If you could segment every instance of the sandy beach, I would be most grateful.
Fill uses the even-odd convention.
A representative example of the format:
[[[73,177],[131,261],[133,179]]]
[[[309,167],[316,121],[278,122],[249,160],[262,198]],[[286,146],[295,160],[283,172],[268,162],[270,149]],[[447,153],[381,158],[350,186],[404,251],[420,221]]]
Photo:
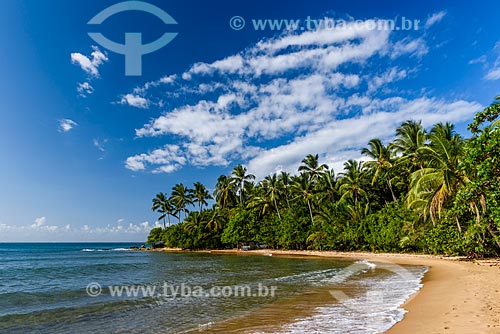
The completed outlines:
[[[408,311],[403,320],[392,327],[387,333],[451,333],[455,334],[468,333],[500,333],[500,261],[491,259],[479,260],[468,260],[458,257],[441,257],[428,255],[354,252],[257,250],[251,251],[223,250],[208,251],[213,254],[234,253],[241,255],[305,256],[314,256],[351,259],[365,259],[370,261],[394,264],[411,265],[421,265],[430,267],[423,280],[424,287],[406,302],[402,307]],[[177,249],[163,249],[160,251],[180,251]]]

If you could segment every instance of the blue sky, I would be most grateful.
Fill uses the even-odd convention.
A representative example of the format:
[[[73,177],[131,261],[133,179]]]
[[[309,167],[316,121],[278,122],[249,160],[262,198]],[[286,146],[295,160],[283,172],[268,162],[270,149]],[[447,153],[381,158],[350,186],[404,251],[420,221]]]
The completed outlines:
[[[26,1],[4,0],[0,5],[0,41],[2,45],[0,91],[0,241],[142,241],[155,223],[155,214],[149,211],[152,196],[159,191],[168,192],[175,183],[181,182],[190,185],[199,180],[212,189],[218,175],[229,172],[235,164],[244,163],[257,177],[279,170],[293,171],[307,153],[316,153],[339,173],[344,160],[361,157],[360,150],[373,136],[389,141],[395,127],[407,118],[421,119],[426,126],[441,121],[453,121],[462,135],[467,135],[466,125],[476,111],[490,103],[500,90],[500,33],[496,18],[500,5],[494,1],[475,3],[460,1],[418,2],[384,1],[381,5],[370,1],[287,1],[253,1],[246,4],[229,1],[149,1],[172,16],[179,24],[170,26],[148,13],[132,11],[115,14],[98,27],[86,25],[99,11],[120,1]],[[153,41],[166,32],[178,32],[173,41],[158,51],[142,57],[142,76],[124,76],[124,57],[99,45],[88,36],[88,32],[100,32],[111,40],[122,44],[125,32],[142,32],[144,42]],[[317,30],[299,29],[295,31],[253,29],[257,19],[303,20],[307,18],[344,20],[348,26],[335,29],[325,26]],[[354,25],[354,20],[396,19],[397,26],[402,18],[420,21],[418,30],[376,30]],[[233,16],[242,16],[247,24],[240,31],[228,25]]]

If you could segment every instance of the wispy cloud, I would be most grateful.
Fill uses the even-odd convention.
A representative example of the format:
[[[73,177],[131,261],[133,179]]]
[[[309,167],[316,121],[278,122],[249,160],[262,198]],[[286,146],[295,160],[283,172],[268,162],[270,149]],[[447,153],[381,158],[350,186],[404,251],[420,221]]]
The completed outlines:
[[[483,55],[477,58],[471,59],[468,63],[469,65],[478,64],[485,64],[487,63],[487,59],[486,55]]]
[[[426,20],[425,25],[425,29],[427,29],[434,25],[438,23],[446,16],[447,12],[444,10],[433,14]]]
[[[149,104],[149,101],[145,98],[138,95],[132,94],[126,94],[121,97],[121,98],[119,103],[129,105],[133,107],[140,108],[144,108],[142,109],[148,108]]]
[[[70,119],[63,119],[59,120],[59,132],[68,132],[74,128],[76,126],[78,126],[78,124],[74,121]]]
[[[71,54],[71,62],[79,66],[84,71],[88,74],[93,77],[99,77],[98,67],[108,60],[107,55],[101,51],[97,46],[92,46],[93,51],[89,57],[81,53],[76,52]]]
[[[77,86],[77,91],[81,97],[85,98],[86,97],[89,95],[93,94],[94,90],[93,86],[88,82],[84,82],[82,83],[78,83]]]
[[[127,168],[133,171],[140,171],[145,169],[147,164],[154,165],[161,165],[152,172],[160,173],[163,172],[168,173],[176,170],[186,163],[186,159],[180,147],[176,145],[165,145],[163,148],[154,150],[153,152],[146,154],[141,154],[127,158],[125,165]]]
[[[395,59],[400,57],[406,54],[417,57],[421,57],[428,53],[428,47],[423,37],[417,38],[416,39],[407,37],[402,40],[396,42],[391,48],[391,58]]]
[[[443,100],[424,98],[412,100],[397,98],[352,101],[362,108],[371,107],[372,111],[353,118],[331,121],[322,128],[297,138],[290,143],[262,151],[259,155],[249,162],[248,168],[262,178],[270,172],[281,169],[289,171],[296,171],[301,159],[311,152],[321,152],[322,158],[338,171],[342,169],[342,163],[349,159],[359,159],[361,150],[371,138],[391,139],[395,128],[406,120],[422,120],[424,126],[428,127],[437,122],[455,122],[472,117],[474,113],[482,108],[481,104],[461,101],[451,103]]]
[[[496,58],[493,63],[493,64],[488,71],[484,78],[487,80],[496,80],[500,79],[500,41],[498,41],[495,45],[493,51],[494,55],[495,54]]]
[[[307,153],[319,153],[332,164],[340,163],[340,159],[359,157],[359,150],[372,137],[389,138],[398,124],[408,119],[424,119],[428,122],[451,121],[458,122],[468,118],[481,107],[479,103],[424,96],[415,99],[415,92],[403,93],[394,83],[406,79],[409,73],[416,74],[420,59],[427,54],[426,32],[415,32],[403,38],[388,31],[366,30],[357,26],[350,29],[289,33],[260,41],[241,52],[210,63],[196,63],[180,75],[167,76],[134,89],[131,102],[141,97],[148,101],[148,106],[160,108],[161,114],[135,131],[138,138],[165,136],[165,146],[129,157],[125,163],[126,168],[135,171],[150,170],[155,173],[175,171],[187,164],[198,166],[225,166],[236,161],[245,160],[252,172],[260,176],[281,168],[292,171]],[[123,98],[123,103],[134,105]],[[136,106],[143,108],[143,102]]]
[[[93,144],[98,150],[102,152],[106,152],[106,150],[104,146],[108,141],[108,139],[98,140],[100,139],[93,139]]]
[[[74,227],[69,224],[63,225],[48,225],[46,217],[40,217],[35,220],[33,224],[25,225],[11,225],[0,222],[0,241],[32,241],[62,240],[66,241],[70,240],[85,241],[103,241],[122,240],[126,239],[138,241],[143,240],[152,228],[162,226],[158,221],[152,224],[147,221],[136,223],[123,224],[124,220],[119,220],[114,224],[108,224],[104,226],[94,226],[86,224],[80,227]]]
[[[39,217],[34,220],[34,224],[31,226],[35,227],[39,227],[45,224],[46,220],[46,217]]]
[[[496,80],[500,79],[500,67],[495,67],[488,72],[485,77],[486,80]]]
[[[404,69],[400,69],[394,66],[384,73],[380,75],[368,76],[366,80],[368,84],[369,91],[374,91],[386,84],[405,79],[408,75],[408,71]]]

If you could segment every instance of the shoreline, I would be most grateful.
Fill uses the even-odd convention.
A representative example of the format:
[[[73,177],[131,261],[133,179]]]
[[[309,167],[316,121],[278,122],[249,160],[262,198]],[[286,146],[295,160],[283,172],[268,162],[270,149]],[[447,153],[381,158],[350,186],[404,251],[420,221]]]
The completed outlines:
[[[171,248],[163,248],[150,251],[173,252],[197,252],[215,254],[235,254],[245,256],[295,256],[306,257],[310,256],[352,260],[365,260],[392,264],[428,266],[429,270],[422,279],[423,287],[406,301],[401,307],[407,311],[403,319],[385,333],[451,333],[455,334],[482,333],[491,334],[500,332],[500,284],[498,284],[500,275],[500,260],[496,259],[472,260],[467,260],[463,257],[449,257],[419,254],[382,253],[360,252],[316,251],[251,250],[247,251],[233,249],[223,250],[189,251]]]

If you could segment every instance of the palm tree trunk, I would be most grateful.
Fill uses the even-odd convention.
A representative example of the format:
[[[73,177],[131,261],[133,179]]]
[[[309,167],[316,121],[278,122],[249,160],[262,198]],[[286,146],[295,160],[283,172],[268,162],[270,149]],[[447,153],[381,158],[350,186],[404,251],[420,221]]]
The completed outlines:
[[[455,218],[457,226],[459,233],[463,233],[462,232],[461,226],[459,222],[458,216],[455,216]]]
[[[243,185],[244,184],[240,183],[239,195],[240,199],[240,204],[243,204]]]
[[[313,215],[311,205],[309,200],[307,200],[307,203],[309,211],[312,224],[314,224]]]
[[[396,198],[393,191],[392,185],[389,178],[386,178],[391,194],[394,202],[396,202]]]
[[[166,227],[166,220],[167,219],[163,218],[163,229],[167,228]]]
[[[167,214],[168,220],[168,227],[172,226],[171,225],[170,214]]]
[[[280,223],[281,225],[282,223],[282,221],[280,213],[277,205],[276,198],[274,198],[274,203],[276,211],[277,212]]]

